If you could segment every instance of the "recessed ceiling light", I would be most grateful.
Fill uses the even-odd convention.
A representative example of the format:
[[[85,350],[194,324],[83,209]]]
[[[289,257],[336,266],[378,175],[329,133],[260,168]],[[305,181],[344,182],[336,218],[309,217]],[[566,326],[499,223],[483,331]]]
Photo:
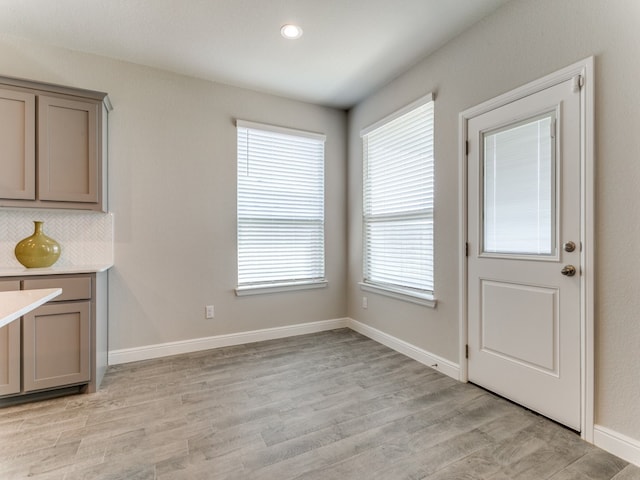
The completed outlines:
[[[284,38],[289,39],[297,39],[301,37],[303,33],[302,29],[298,26],[291,24],[286,24],[281,27],[281,34]]]

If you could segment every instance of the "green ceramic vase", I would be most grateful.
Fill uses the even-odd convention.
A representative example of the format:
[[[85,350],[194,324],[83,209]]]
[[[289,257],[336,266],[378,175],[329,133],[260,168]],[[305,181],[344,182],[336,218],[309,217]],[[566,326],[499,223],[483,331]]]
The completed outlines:
[[[58,259],[61,251],[60,246],[55,240],[47,236],[43,232],[43,221],[34,221],[35,227],[34,234],[20,241],[15,248],[15,255],[18,261],[27,268],[40,268],[49,267],[55,263]]]

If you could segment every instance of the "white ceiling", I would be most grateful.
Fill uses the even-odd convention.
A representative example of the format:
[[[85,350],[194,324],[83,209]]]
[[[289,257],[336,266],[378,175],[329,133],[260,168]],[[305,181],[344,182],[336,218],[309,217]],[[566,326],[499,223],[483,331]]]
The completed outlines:
[[[0,0],[0,31],[6,33],[70,49],[124,60],[202,78],[334,107],[349,108],[509,0]],[[280,27],[286,23],[298,23],[305,32],[300,40],[286,40],[280,36]]]

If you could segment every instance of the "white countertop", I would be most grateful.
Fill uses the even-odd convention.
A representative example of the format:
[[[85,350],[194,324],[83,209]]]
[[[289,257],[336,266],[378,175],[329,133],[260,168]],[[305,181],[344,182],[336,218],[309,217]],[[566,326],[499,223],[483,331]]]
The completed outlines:
[[[114,264],[95,264],[91,265],[55,266],[44,268],[30,268],[22,267],[0,268],[0,277],[7,277],[33,275],[46,275],[67,274],[90,273],[97,273],[106,271],[111,268]]]
[[[43,289],[0,292],[0,328],[19,318],[23,315],[38,307],[61,294],[62,288],[53,288],[51,289]]]

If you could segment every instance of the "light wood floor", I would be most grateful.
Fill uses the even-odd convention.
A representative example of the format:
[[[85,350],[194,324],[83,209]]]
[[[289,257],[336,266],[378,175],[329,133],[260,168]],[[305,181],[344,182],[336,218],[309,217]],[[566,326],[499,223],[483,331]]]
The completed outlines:
[[[619,480],[640,479],[639,469],[580,440],[576,434],[474,386],[462,384],[351,331],[345,329],[111,367],[98,394],[72,396],[0,409],[0,479],[149,479],[214,479],[307,480],[326,479],[531,480]]]

